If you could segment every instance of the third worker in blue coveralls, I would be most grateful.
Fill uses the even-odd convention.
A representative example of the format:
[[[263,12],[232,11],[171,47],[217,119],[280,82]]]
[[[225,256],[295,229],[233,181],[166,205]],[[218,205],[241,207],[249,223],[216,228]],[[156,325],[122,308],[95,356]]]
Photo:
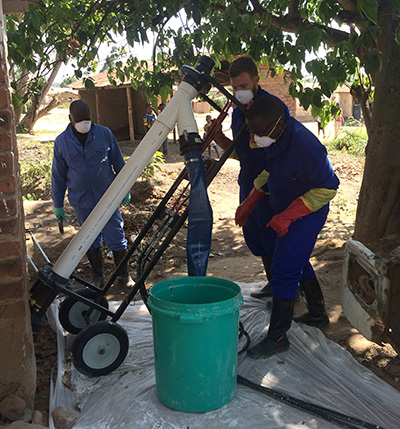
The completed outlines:
[[[240,204],[236,217],[236,223],[242,226],[246,244],[254,255],[261,256],[267,277],[269,281],[262,289],[251,294],[255,298],[272,297],[270,283],[272,276],[271,266],[277,234],[271,229],[264,226],[269,223],[276,211],[271,207],[268,185],[264,185],[264,190],[260,189],[264,184],[262,172],[265,168],[265,159],[263,155],[263,148],[256,144],[246,128],[239,136],[239,132],[245,121],[245,113],[236,106],[232,118],[232,131],[235,138],[239,137],[234,153],[239,160],[241,168],[238,181],[240,188]],[[270,94],[259,86],[259,79],[257,67],[251,57],[243,56],[231,62],[229,69],[229,75],[234,94],[238,100],[248,108],[259,98]],[[314,271],[308,259],[303,267],[300,283],[300,290],[306,301],[308,313],[297,321],[313,326],[322,327],[329,325],[329,319],[326,313],[323,295]],[[221,147],[225,148],[231,144],[231,140],[220,131],[213,137]],[[290,116],[289,110],[285,104],[275,96],[272,97],[281,104],[285,118]],[[240,220],[245,217],[245,221]]]
[[[68,200],[73,208],[79,224],[82,225],[114,179],[125,164],[121,151],[115,138],[111,131],[106,127],[92,123],[90,109],[87,103],[82,100],[76,100],[70,104],[70,123],[64,132],[57,136],[54,145],[54,154],[52,168],[52,195],[55,217],[65,219],[64,202],[65,193],[68,188]],[[117,267],[125,255],[127,244],[123,228],[124,224],[119,207],[116,210],[86,254],[92,267],[93,273],[92,283],[100,287],[104,281],[104,272],[101,248],[103,237],[109,249],[113,252],[115,263]],[[127,264],[123,268],[119,278],[124,288],[134,287],[134,283],[129,274]],[[130,192],[120,204],[127,204],[130,200]]]
[[[255,180],[255,188],[258,193],[269,192],[269,203],[275,214],[264,228],[275,231],[276,239],[272,256],[272,277],[270,281],[273,296],[270,323],[267,336],[259,343],[248,350],[249,356],[255,358],[266,357],[289,348],[289,342],[286,333],[290,328],[293,316],[293,309],[300,283],[307,299],[308,312],[295,321],[312,324],[314,318],[318,323],[323,315],[318,313],[323,305],[322,294],[309,260],[319,233],[326,221],[329,210],[329,202],[336,194],[339,182],[327,157],[327,150],[310,131],[290,115],[279,100],[271,96],[262,96],[255,100],[247,111],[246,120],[253,143],[262,148],[260,155],[264,164],[264,169]],[[249,210],[242,210],[240,205],[235,216],[236,224],[245,225],[249,216]]]

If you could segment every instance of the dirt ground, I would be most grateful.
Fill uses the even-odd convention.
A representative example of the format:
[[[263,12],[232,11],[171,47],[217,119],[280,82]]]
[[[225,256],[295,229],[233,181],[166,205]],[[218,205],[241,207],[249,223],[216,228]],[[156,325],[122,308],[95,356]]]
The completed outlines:
[[[350,325],[342,311],[341,300],[341,286],[343,265],[344,245],[352,235],[358,194],[363,170],[363,159],[343,154],[336,154],[329,157],[341,184],[338,194],[333,201],[329,218],[319,237],[311,259],[322,287],[330,320],[330,326],[323,330],[325,335],[349,351],[355,359],[395,388],[400,391],[400,360],[394,349],[388,344],[378,345],[369,341]],[[260,259],[251,254],[244,243],[241,228],[235,226],[234,215],[238,201],[238,188],[237,184],[238,164],[236,160],[228,160],[209,187],[209,194],[214,216],[212,247],[208,267],[208,275],[240,282],[252,282],[265,281],[265,276]],[[132,188],[132,202],[122,209],[125,221],[126,235],[131,240],[137,235],[183,168],[182,158],[179,154],[178,145],[173,142],[171,133],[169,143],[169,153],[164,164],[156,172],[155,177],[147,181],[139,179]],[[63,236],[59,232],[48,192],[43,192],[41,201],[25,201],[24,205],[27,230],[31,231],[50,261],[54,263],[79,229],[70,206],[66,205],[67,222]],[[56,360],[55,334],[47,327],[35,336],[38,377],[37,407],[46,413],[48,406],[48,388],[51,367]],[[187,229],[183,226],[166,250],[162,257],[146,280],[146,288],[163,279],[187,275],[185,242]],[[32,136],[29,144],[21,138],[19,149],[20,161],[41,156],[46,147]],[[46,262],[33,242],[32,236],[27,231],[27,246],[28,254],[38,267],[44,267]],[[75,274],[90,280],[90,269],[85,257],[78,266]],[[115,285],[111,289],[107,299],[121,299],[127,294]],[[114,266],[108,251],[104,249],[107,273],[111,275]],[[130,262],[130,270],[133,278],[137,278],[138,259],[134,256]],[[123,153],[128,156],[132,154],[134,146],[121,142]],[[299,301],[295,308],[295,314],[303,313],[305,306]],[[36,278],[35,272],[31,266],[29,272],[32,283]]]

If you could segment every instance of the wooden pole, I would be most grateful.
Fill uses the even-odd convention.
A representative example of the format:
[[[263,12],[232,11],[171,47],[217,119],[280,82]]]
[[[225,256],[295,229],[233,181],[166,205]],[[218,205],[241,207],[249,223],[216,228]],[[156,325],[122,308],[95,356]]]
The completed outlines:
[[[102,125],[101,123],[100,106],[99,94],[99,90],[96,89],[95,91],[95,95],[96,113],[96,123],[100,125]]]
[[[129,125],[130,139],[132,143],[135,141],[134,126],[132,100],[131,86],[127,86],[126,89],[127,97],[128,115]]]

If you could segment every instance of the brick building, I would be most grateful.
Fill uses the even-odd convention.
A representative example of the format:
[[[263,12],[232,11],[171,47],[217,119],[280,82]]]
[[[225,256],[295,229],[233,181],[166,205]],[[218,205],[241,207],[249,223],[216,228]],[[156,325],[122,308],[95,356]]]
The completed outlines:
[[[27,406],[32,409],[36,387],[36,367],[28,301],[28,292],[24,218],[14,117],[11,99],[7,60],[7,46],[5,28],[5,18],[3,10],[8,13],[16,12],[20,13],[27,10],[28,4],[34,2],[3,0],[0,4],[0,21],[1,25],[0,34],[0,370],[0,401],[10,393],[15,394],[26,401]]]
[[[289,76],[281,75],[277,75],[274,77],[269,76],[268,67],[264,65],[260,66],[259,71],[261,75],[260,84],[261,87],[279,98],[287,105],[291,112],[291,116],[296,118],[296,100],[290,95],[289,91],[289,87],[291,80]]]

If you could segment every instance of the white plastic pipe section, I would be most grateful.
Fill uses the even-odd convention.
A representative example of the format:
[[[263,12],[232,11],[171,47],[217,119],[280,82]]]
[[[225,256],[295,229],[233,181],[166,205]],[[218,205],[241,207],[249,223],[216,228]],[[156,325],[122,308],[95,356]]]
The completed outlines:
[[[135,182],[142,173],[157,150],[177,123],[179,136],[185,133],[199,133],[194,116],[191,100],[197,96],[198,92],[195,88],[186,82],[182,82],[177,91],[160,114],[141,142],[86,220],[53,267],[53,272],[65,279],[68,279],[78,264],[120,204]]]

